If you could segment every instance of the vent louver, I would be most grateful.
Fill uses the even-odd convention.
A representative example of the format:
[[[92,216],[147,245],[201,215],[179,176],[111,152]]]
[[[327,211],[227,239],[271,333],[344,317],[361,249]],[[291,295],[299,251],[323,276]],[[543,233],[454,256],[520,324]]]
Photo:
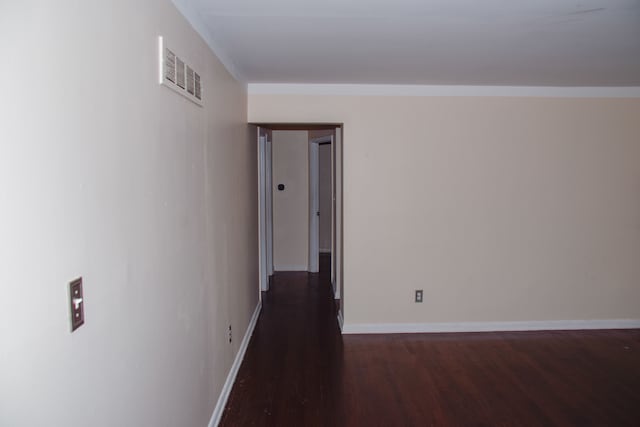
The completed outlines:
[[[176,56],[172,51],[165,47],[164,68],[164,75],[166,79],[173,83],[177,82],[176,81]]]
[[[184,89],[185,87],[185,63],[178,57],[176,57],[176,84],[180,87]]]
[[[195,80],[195,95],[198,100],[201,100],[201,87],[200,78],[199,74],[198,74],[194,72]]]
[[[191,66],[186,63],[184,59],[174,53],[174,51],[165,46],[163,37],[159,37],[159,83],[164,86],[170,88],[200,106],[202,106],[202,86],[201,77]]]
[[[186,74],[187,86],[187,92],[193,95],[195,95],[195,83],[194,72],[192,68],[188,66],[186,68],[187,72]]]

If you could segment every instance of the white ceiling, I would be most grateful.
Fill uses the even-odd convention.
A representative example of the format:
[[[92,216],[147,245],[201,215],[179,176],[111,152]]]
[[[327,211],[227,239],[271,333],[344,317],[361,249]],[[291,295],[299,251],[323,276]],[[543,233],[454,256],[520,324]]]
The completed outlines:
[[[640,0],[173,0],[236,77],[246,82],[462,85],[566,86],[640,86]]]

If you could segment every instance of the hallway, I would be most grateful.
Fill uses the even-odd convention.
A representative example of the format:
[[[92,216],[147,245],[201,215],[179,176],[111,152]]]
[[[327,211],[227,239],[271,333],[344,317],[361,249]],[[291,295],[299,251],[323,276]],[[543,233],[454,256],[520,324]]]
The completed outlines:
[[[328,256],[321,256],[320,273],[292,272],[276,273],[273,277],[270,291],[262,294],[262,311],[229,399],[220,426],[261,425],[337,425],[342,361],[342,342],[336,318],[336,311],[330,287],[330,261]]]
[[[320,274],[294,272],[276,273],[270,291],[263,294],[263,309],[229,399],[220,426],[474,426],[640,426],[640,330],[381,335],[340,335],[329,283],[329,262],[323,260]]]

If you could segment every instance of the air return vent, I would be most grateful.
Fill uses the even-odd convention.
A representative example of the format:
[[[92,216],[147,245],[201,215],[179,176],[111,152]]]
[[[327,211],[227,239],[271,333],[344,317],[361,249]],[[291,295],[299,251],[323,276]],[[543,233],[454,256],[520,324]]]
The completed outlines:
[[[200,106],[202,106],[202,84],[200,75],[182,58],[166,46],[163,37],[159,37],[159,83],[175,91]]]

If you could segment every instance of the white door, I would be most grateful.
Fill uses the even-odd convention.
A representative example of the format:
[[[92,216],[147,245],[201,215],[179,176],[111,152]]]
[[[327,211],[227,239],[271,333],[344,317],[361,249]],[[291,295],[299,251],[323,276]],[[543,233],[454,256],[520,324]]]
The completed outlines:
[[[343,151],[342,140],[342,128],[336,128],[336,135],[335,142],[332,147],[335,151],[335,234],[335,257],[332,258],[335,260],[335,290],[336,298],[341,299],[340,310],[340,316],[344,316],[344,301],[343,278],[343,196],[342,192],[343,188],[343,178],[342,174],[343,168],[343,162],[342,155]]]
[[[319,180],[319,144],[312,141],[309,145],[309,178],[310,186],[309,209],[309,272],[319,272]]]
[[[266,220],[266,268],[268,277],[272,276],[274,271],[273,266],[273,205],[272,182],[272,142],[268,133],[266,134],[265,160],[265,170],[266,178],[265,182]]]
[[[266,257],[266,216],[265,171],[265,137],[260,135],[260,128],[258,128],[258,138],[257,142],[258,154],[258,181],[259,213],[259,276],[260,290],[264,291],[268,290],[268,279],[266,271],[267,266]]]

